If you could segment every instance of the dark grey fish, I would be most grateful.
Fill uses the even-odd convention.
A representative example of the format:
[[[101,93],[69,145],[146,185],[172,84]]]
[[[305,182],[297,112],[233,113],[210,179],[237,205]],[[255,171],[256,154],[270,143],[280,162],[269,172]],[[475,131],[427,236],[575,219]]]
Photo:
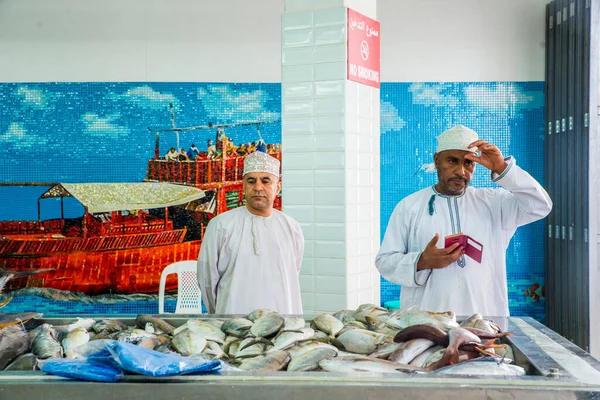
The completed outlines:
[[[4,370],[7,365],[9,364],[19,356],[27,351],[29,347],[29,338],[25,329],[19,325],[11,325],[0,330],[0,370]]]
[[[5,368],[5,371],[13,370],[14,371],[32,371],[37,369],[37,362],[38,360],[34,353],[26,353],[19,356],[10,364]]]

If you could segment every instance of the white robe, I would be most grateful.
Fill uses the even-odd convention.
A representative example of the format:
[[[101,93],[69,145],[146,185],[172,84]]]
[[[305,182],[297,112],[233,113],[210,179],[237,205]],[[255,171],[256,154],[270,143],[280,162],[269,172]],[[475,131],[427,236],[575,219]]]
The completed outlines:
[[[203,301],[208,313],[225,314],[246,314],[256,309],[271,309],[284,314],[303,314],[300,291],[299,276],[304,250],[304,240],[300,226],[294,219],[275,209],[270,217],[257,216],[250,213],[246,207],[239,207],[219,215],[211,220],[206,229],[198,259],[198,279],[202,293]]]
[[[504,188],[490,189],[479,189],[468,187],[463,195],[453,196],[438,194],[434,187],[426,188],[408,196],[398,203],[392,214],[381,246],[376,258],[376,265],[381,275],[389,281],[401,285],[400,306],[404,309],[412,306],[429,311],[454,311],[457,315],[468,316],[477,312],[485,316],[509,316],[506,271],[506,250],[513,235],[518,227],[543,218],[551,211],[552,203],[547,193],[535,179],[517,166],[515,160],[509,156],[507,169],[499,176],[492,172],[492,180]],[[481,265],[467,256],[445,268],[416,271],[416,265],[423,250],[437,232],[440,236],[438,247],[444,247],[444,237],[459,232],[465,233],[483,245],[483,255]],[[429,202],[434,195],[433,215],[430,215]]]

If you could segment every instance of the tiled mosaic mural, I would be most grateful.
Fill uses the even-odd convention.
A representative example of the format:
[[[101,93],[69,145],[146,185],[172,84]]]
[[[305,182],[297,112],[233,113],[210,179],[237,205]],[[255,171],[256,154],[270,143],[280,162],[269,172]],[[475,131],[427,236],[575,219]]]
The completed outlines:
[[[178,127],[254,120],[271,121],[280,119],[280,84],[138,83],[37,83],[33,84],[0,84],[0,182],[141,182],[146,174],[147,163],[154,155],[155,136],[148,129],[170,128],[173,122],[168,106],[173,103],[173,114]],[[523,83],[383,83],[381,87],[381,230],[382,236],[394,205],[404,196],[435,182],[435,175],[419,171],[422,164],[431,162],[437,133],[457,123],[468,125],[479,132],[480,136],[498,145],[505,154],[515,156],[521,166],[541,182],[543,178],[543,82]],[[541,293],[544,282],[543,227],[540,222],[519,229],[508,250],[509,303],[512,315],[531,315],[542,322],[544,317],[544,299]],[[15,298],[2,311],[37,311],[49,314],[97,314],[154,313],[158,310],[156,298],[139,295],[99,302],[87,297],[68,300],[55,293],[23,293]],[[48,187],[0,186],[0,220],[37,220],[37,199]],[[229,128],[226,133],[236,143],[248,143],[263,138],[268,143],[279,143],[281,139],[281,123],[263,124],[259,133],[254,125]],[[206,149],[206,140],[215,137],[214,129],[186,133],[161,135],[160,156],[164,156],[170,147],[188,149],[193,142],[201,151]],[[60,201],[49,201],[41,206],[42,219],[60,217]],[[398,299],[399,287],[382,280],[381,302]],[[81,216],[82,206],[67,198],[64,205],[65,218]],[[474,186],[492,186],[480,170],[473,179]],[[170,299],[166,311],[175,306]]]

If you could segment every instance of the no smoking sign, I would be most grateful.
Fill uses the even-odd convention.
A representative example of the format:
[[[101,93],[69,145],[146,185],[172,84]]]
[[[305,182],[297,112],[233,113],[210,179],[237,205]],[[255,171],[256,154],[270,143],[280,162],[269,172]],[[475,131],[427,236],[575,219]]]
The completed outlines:
[[[365,84],[373,87],[380,88],[380,23],[348,8],[347,45],[348,63],[347,79]]]

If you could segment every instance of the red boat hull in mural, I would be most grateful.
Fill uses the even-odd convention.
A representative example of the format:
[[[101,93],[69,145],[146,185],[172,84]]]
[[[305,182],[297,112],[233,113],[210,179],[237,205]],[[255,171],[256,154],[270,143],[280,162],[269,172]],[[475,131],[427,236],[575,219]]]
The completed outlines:
[[[169,264],[179,261],[196,259],[200,249],[200,240],[170,244],[156,244],[146,247],[84,251],[54,252],[48,253],[4,254],[0,261],[0,267],[6,270],[28,271],[32,270],[53,269],[50,272],[12,280],[7,284],[7,290],[37,287],[84,293],[89,295],[110,294],[158,293],[159,284],[162,271]],[[175,290],[177,286],[177,277],[171,274],[166,280],[166,291]],[[94,238],[79,239],[81,247],[91,246],[95,248]],[[115,236],[110,237],[115,242],[136,238],[137,235],[124,235],[130,238]],[[60,245],[57,241],[53,241],[52,246]],[[43,247],[44,241],[38,241]]]

